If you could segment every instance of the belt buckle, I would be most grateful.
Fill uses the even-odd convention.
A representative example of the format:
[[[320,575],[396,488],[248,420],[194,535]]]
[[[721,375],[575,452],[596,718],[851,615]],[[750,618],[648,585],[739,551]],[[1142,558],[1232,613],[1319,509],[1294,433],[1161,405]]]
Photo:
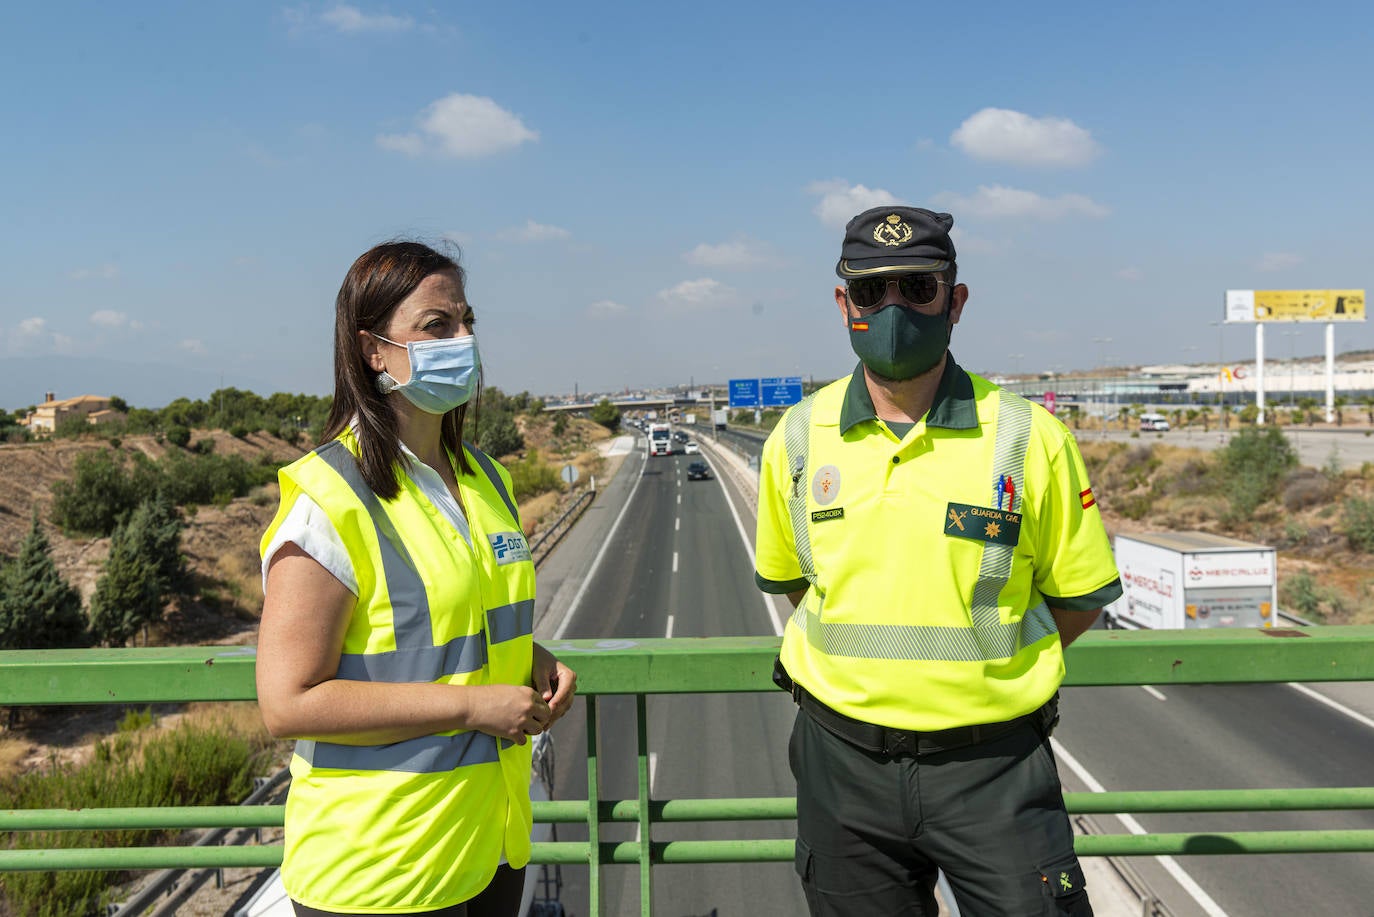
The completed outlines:
[[[893,757],[903,753],[914,756],[917,752],[916,734],[902,730],[889,729],[884,729],[884,753]]]

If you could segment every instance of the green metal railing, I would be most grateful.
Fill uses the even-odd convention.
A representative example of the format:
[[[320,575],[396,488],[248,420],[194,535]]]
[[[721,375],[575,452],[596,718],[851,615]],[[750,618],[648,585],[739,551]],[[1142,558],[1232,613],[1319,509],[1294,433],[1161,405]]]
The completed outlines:
[[[598,913],[601,867],[611,864],[638,865],[642,914],[650,913],[653,864],[786,861],[794,856],[791,839],[654,841],[653,826],[671,822],[795,820],[795,798],[650,799],[647,695],[772,692],[771,671],[778,638],[714,638],[552,642],[546,645],[579,671],[579,692],[586,700],[588,799],[534,802],[536,822],[586,824],[588,840],[535,843],[532,863],[589,865],[591,912]],[[1107,686],[1374,680],[1374,626],[1289,630],[1093,631],[1068,650],[1066,686]],[[0,706],[254,700],[254,650],[240,647],[0,651]],[[1065,793],[1071,813],[1252,812],[1374,809],[1374,787],[1349,788]],[[1374,830],[1302,830],[1079,836],[1074,845],[1083,856],[1122,856],[1374,851]],[[279,866],[280,846],[182,847],[110,849],[0,849],[0,870],[134,869]],[[68,829],[281,827],[284,806],[0,811],[0,830],[11,832]],[[636,700],[637,799],[601,799],[597,734],[600,697],[632,694]],[[638,841],[602,841],[601,826],[613,823],[638,824]]]

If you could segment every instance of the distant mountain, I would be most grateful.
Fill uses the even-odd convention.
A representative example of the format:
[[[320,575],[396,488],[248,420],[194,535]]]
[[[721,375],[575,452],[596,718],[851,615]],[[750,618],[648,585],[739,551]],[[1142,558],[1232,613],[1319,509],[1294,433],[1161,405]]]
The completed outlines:
[[[148,362],[134,363],[106,359],[49,356],[38,358],[5,358],[0,376],[0,407],[13,411],[41,403],[47,391],[62,399],[83,395],[118,396],[134,407],[160,408],[178,398],[205,399],[215,390],[230,387],[251,391],[264,397],[282,389],[279,385],[231,372],[208,371]]]

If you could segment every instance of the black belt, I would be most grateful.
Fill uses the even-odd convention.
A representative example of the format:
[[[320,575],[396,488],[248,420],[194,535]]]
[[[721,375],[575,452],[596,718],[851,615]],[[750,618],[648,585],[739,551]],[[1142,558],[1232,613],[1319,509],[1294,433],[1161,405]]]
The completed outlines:
[[[1010,720],[928,732],[895,729],[854,719],[830,708],[815,698],[802,686],[793,682],[779,663],[775,665],[774,681],[787,690],[802,709],[821,726],[846,741],[868,751],[893,757],[903,754],[926,755],[973,745],[988,741],[1026,724],[1032,725],[1047,737],[1057,721],[1057,694],[1039,709]]]

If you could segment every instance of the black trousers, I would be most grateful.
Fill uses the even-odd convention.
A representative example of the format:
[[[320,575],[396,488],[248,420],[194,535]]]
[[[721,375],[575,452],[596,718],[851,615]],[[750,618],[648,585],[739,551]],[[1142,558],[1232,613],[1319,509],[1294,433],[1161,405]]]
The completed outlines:
[[[1030,722],[978,744],[919,756],[903,753],[891,756],[862,749],[827,730],[800,709],[789,744],[789,757],[798,792],[798,835],[795,864],[813,917],[936,917],[934,888],[939,870],[945,872],[962,917],[1092,917],[1083,875],[1073,849],[1073,836],[1048,738]]]
[[[501,864],[487,887],[475,897],[459,904],[437,910],[418,912],[417,917],[516,917],[523,891],[525,868],[513,869],[507,864]],[[292,904],[297,917],[364,917],[344,912],[323,911],[307,907],[293,900]]]

